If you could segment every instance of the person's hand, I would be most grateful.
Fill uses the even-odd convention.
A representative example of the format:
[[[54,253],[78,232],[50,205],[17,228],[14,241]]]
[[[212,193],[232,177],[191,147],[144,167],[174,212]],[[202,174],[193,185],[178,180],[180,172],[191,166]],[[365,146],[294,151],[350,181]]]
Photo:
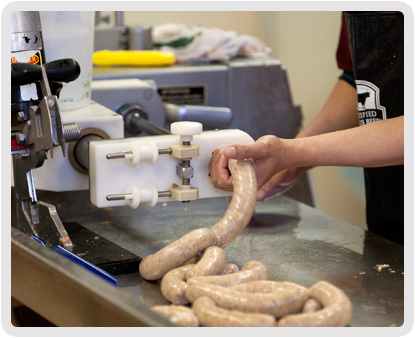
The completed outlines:
[[[228,159],[251,159],[256,173],[258,189],[260,188],[273,177],[273,175],[283,169],[287,168],[290,160],[288,152],[282,140],[275,136],[268,135],[260,138],[253,144],[245,145],[234,145],[226,147],[221,150],[215,150],[209,165],[212,182],[214,186],[224,190],[232,190],[232,178],[227,168]]]
[[[223,149],[217,149],[211,154],[213,155],[211,159],[209,164],[210,172],[209,174],[211,178],[213,185],[218,188],[225,190],[232,191],[233,189],[232,177],[228,168],[228,160],[223,153]]]
[[[296,182],[297,168],[291,168],[280,171],[276,174],[266,183],[258,190],[257,197],[257,201],[260,202],[272,197],[284,194],[294,186]]]

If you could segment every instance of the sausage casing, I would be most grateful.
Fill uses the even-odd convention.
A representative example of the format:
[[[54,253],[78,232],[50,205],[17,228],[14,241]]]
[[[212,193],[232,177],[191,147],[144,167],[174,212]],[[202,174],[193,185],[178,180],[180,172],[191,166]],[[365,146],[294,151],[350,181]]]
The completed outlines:
[[[344,291],[329,283],[324,281],[319,281],[312,286],[308,291],[310,297],[317,299],[323,306],[323,309],[310,313],[303,313],[285,316],[278,322],[278,326],[285,327],[341,327],[345,326],[350,322],[352,315],[352,304],[350,300],[344,292]]]
[[[254,214],[257,192],[257,183],[255,171],[252,164],[249,160],[239,160],[229,159],[228,166],[232,175],[233,185],[233,195],[229,206],[223,218],[211,228],[216,237],[215,245],[223,248],[229,244],[239,235],[249,222]]]
[[[226,275],[237,272],[239,271],[239,267],[236,264],[232,263],[227,263],[224,268],[220,274],[221,275]]]
[[[250,281],[265,280],[269,279],[269,271],[263,263],[256,261],[250,261],[245,263],[241,270],[230,274],[225,275],[213,276],[198,276],[191,278],[187,281],[189,285],[193,283],[206,283],[224,286],[228,286],[238,284],[245,283]]]
[[[192,269],[188,272],[186,276],[186,280],[187,280],[195,276],[202,276],[217,275],[221,273],[225,267],[227,258],[226,254],[222,248],[215,246],[210,246],[204,250],[201,257]]]
[[[230,310],[236,310],[244,312],[264,313],[279,317],[292,313],[298,313],[302,308],[308,296],[306,288],[289,289],[281,291],[267,293],[253,292],[243,292],[237,291],[218,285],[203,283],[189,283],[185,293],[187,298],[192,304],[198,298],[204,296],[210,298],[215,302],[217,306]]]
[[[210,229],[204,228],[193,230],[179,239],[168,245],[152,255],[147,256],[140,262],[139,271],[142,277],[147,280],[155,280],[159,279],[167,272],[184,264],[206,248],[213,245],[223,248],[233,241],[245,227],[249,222],[253,215],[256,202],[257,185],[255,172],[252,163],[248,160],[232,160],[229,160],[229,168],[233,176],[234,192],[232,200],[223,218]]]
[[[198,319],[195,313],[189,308],[184,306],[178,305],[159,305],[150,308],[155,312],[168,319],[173,323],[180,326],[189,327],[198,327],[199,323]]]
[[[160,285],[162,294],[167,300],[176,305],[184,305],[189,304],[185,293],[187,286],[186,279],[186,275],[196,264],[189,264],[172,270],[168,272],[162,277]]]
[[[312,313],[317,311],[321,309],[322,307],[321,303],[315,299],[313,298],[309,298],[304,305],[302,311],[304,313]]]
[[[291,282],[282,281],[262,280],[257,281],[253,281],[245,283],[234,285],[229,287],[231,290],[243,292],[271,293],[274,292],[284,292],[287,290],[294,290],[305,292],[307,292],[307,288],[295,283]]]
[[[181,266],[187,262],[213,243],[215,239],[215,237],[211,230],[207,228],[200,228],[192,231],[166,246],[154,254],[145,257],[141,262],[139,266],[140,275],[147,280],[157,280],[164,276],[168,271]]]
[[[212,327],[271,327],[276,326],[276,321],[273,316],[259,313],[245,313],[240,311],[223,309],[216,306],[213,300],[207,297],[199,297],[194,303],[192,307],[193,311],[196,313],[198,320],[201,326]]]

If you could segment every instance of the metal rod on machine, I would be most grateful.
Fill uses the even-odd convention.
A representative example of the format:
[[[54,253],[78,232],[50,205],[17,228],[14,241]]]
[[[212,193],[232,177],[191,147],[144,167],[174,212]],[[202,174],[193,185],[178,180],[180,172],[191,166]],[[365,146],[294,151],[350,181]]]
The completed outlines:
[[[124,152],[112,153],[107,154],[106,157],[109,160],[117,159],[121,159],[126,158],[127,155],[131,155],[132,153],[133,152],[125,151]],[[168,148],[164,149],[159,149],[158,152],[159,155],[168,155],[172,154],[172,150],[171,148]]]
[[[129,194],[110,194],[112,195],[107,195],[106,198],[107,201],[113,201],[124,200],[133,195]],[[169,197],[171,196],[171,192],[169,191],[161,191],[159,192],[158,193],[158,197]]]

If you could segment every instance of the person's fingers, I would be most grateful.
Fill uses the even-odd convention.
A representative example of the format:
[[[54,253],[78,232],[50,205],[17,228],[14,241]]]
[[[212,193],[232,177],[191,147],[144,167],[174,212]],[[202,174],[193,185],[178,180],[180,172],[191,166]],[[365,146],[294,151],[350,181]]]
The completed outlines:
[[[286,192],[292,188],[295,184],[296,181],[294,177],[289,181],[282,181],[280,176],[276,175],[273,177],[265,184],[258,190],[257,196],[257,200],[258,202],[262,201],[271,197],[280,195]]]
[[[286,186],[277,184],[278,185],[273,186],[269,185],[270,186],[265,186],[265,185],[258,191],[257,196],[257,201],[260,202],[272,197],[281,195],[285,193],[291,189],[295,184],[295,182],[291,182],[291,184]]]
[[[209,162],[210,173],[212,174],[214,168],[218,166],[217,165],[221,155],[220,154],[221,150],[220,149],[216,149],[212,152],[212,156]]]
[[[269,155],[269,145],[265,142],[259,141],[252,144],[247,145],[237,144],[229,146],[223,148],[223,153],[227,158],[231,159],[237,159],[241,160],[251,158],[257,159]]]
[[[212,182],[214,186],[223,190],[232,190],[233,186],[232,183],[232,179],[230,173],[228,169],[228,159],[223,155],[222,151],[217,149],[213,153],[213,155],[209,163],[210,175]]]
[[[209,165],[209,175],[211,179],[214,186],[216,186],[217,178],[217,170],[218,162],[220,157],[219,153],[220,151],[219,149],[215,149],[210,160]]]

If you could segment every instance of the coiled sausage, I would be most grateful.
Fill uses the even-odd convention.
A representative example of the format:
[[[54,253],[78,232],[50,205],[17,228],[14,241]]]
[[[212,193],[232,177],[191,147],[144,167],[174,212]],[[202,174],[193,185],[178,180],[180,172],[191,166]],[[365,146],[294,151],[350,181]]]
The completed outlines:
[[[166,318],[175,324],[180,326],[187,327],[198,327],[199,323],[198,319],[195,313],[189,308],[184,306],[178,305],[159,305],[150,308],[155,312]]]
[[[245,313],[240,311],[223,309],[216,306],[214,301],[207,297],[200,297],[194,301],[192,308],[196,315],[200,324],[200,325],[210,327],[275,327],[277,322],[273,316],[259,313]]]
[[[250,281],[265,280],[269,279],[269,271],[263,263],[256,261],[250,261],[245,263],[240,271],[225,275],[213,276],[198,276],[191,278],[187,281],[189,285],[195,283],[205,283],[219,285],[223,286],[227,286],[249,282]]]
[[[289,289],[297,291],[301,290],[301,292],[307,292],[307,288],[300,285],[292,282],[282,281],[262,280],[258,280],[231,286],[229,287],[231,290],[243,292],[267,293],[278,292],[284,292]]]
[[[145,257],[141,262],[139,268],[139,272],[144,279],[151,280],[156,280],[162,277],[167,272],[184,264],[206,248],[213,245],[223,248],[232,242],[246,226],[249,222],[253,215],[256,201],[257,187],[255,172],[252,163],[248,160],[238,160],[230,159],[229,166],[233,179],[234,190],[233,197],[227,210],[223,218],[210,229],[203,228],[192,231],[153,254]]]
[[[226,275],[237,272],[239,271],[239,267],[236,264],[232,263],[227,263],[224,268],[220,275]]]
[[[342,290],[331,284],[325,281],[319,281],[312,286],[308,291],[310,297],[317,299],[323,306],[323,309],[310,313],[304,313],[285,316],[278,322],[278,326],[283,327],[341,327],[345,326],[350,322],[352,315],[352,305],[350,300]]]
[[[258,292],[245,292],[237,291],[218,285],[203,283],[189,283],[186,292],[187,299],[192,303],[200,297],[205,296],[212,299],[218,307],[245,312],[263,313],[272,315],[278,317],[293,313],[298,313],[302,308],[308,296],[306,288],[301,287],[295,288],[287,288],[286,290],[266,293]]]
[[[166,246],[154,254],[147,256],[140,262],[139,271],[142,277],[147,280],[157,280],[164,276],[168,271],[181,266],[197,255],[197,254],[213,244],[215,237],[211,230],[207,228],[201,228],[192,231],[186,234],[179,239]]]
[[[215,246],[210,246],[204,250],[200,259],[190,271],[189,270],[186,276],[186,280],[187,280],[195,276],[204,276],[217,275],[221,273],[225,267],[227,259],[226,254],[222,248]]]
[[[310,313],[315,312],[321,309],[322,307],[321,303],[317,301],[317,300],[313,298],[309,298],[304,305],[302,311],[304,313]]]
[[[196,265],[194,264],[189,264],[172,270],[166,273],[161,280],[160,286],[161,288],[161,292],[166,299],[172,303],[176,305],[184,305],[188,304],[185,292],[187,287],[186,278],[187,273]]]

